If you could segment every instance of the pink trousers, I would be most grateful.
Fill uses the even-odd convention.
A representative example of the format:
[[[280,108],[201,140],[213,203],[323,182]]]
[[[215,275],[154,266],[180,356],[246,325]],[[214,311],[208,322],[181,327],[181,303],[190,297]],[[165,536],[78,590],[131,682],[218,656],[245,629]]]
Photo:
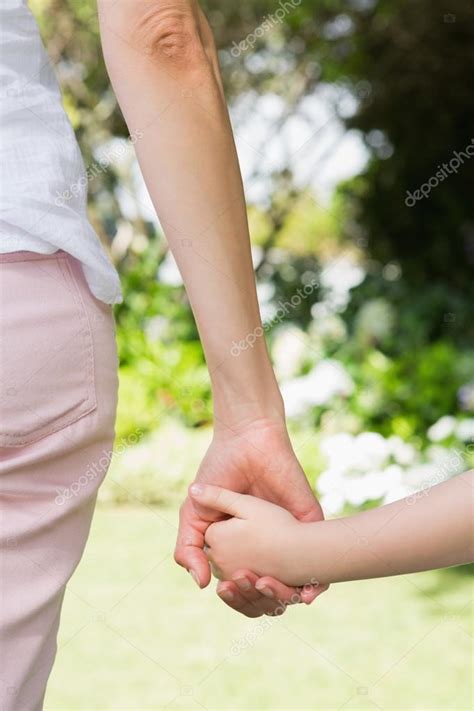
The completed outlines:
[[[0,708],[4,711],[36,711],[42,707],[46,683],[55,657],[57,632],[65,588],[82,555],[89,532],[98,488],[105,475],[112,455],[117,389],[117,362],[114,321],[111,307],[97,300],[90,291],[78,261],[63,252],[47,255],[19,252],[0,256]]]

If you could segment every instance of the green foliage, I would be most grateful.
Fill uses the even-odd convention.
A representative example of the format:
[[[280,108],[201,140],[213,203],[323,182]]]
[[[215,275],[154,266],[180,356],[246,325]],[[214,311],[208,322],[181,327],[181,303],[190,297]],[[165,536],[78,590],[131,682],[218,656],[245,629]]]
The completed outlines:
[[[210,384],[196,327],[183,288],[166,285],[157,280],[157,272],[163,256],[162,244],[152,241],[146,250],[137,255],[129,253],[122,273],[123,303],[116,308],[117,338],[120,362],[120,389],[117,433],[119,437],[125,437],[138,426],[145,432],[154,429],[170,414],[181,417],[187,425],[194,426],[210,422]]]
[[[397,434],[405,438],[424,437],[428,427],[447,412],[454,413],[459,411],[457,395],[460,387],[465,381],[465,367],[456,350],[449,342],[440,341],[425,346],[419,350],[408,350],[397,358],[391,359],[376,349],[369,350],[362,361],[356,361],[359,366],[350,365],[357,387],[354,395],[349,404],[349,408],[359,417],[365,428],[380,432],[384,435]]]
[[[402,276],[393,282],[384,279],[379,268],[369,274],[361,285],[352,290],[350,303],[343,316],[347,326],[349,338],[337,355],[346,365],[357,385],[356,391],[351,401],[351,408],[366,426],[387,435],[392,432],[406,436],[424,437],[428,427],[445,414],[462,414],[462,404],[459,400],[459,391],[463,384],[474,379],[474,348],[469,336],[471,304],[458,293],[445,284],[434,283],[416,291]],[[396,421],[396,427],[392,426],[391,421]]]

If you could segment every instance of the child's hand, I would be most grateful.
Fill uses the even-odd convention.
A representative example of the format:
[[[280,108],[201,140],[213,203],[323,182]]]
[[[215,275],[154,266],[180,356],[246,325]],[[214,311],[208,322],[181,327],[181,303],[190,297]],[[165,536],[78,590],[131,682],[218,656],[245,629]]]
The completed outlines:
[[[219,576],[224,579],[230,579],[236,570],[244,568],[251,569],[259,575],[270,575],[289,585],[298,579],[297,560],[298,540],[301,529],[304,525],[283,508],[259,498],[234,492],[215,486],[198,484],[190,487],[190,493],[193,499],[201,505],[234,517],[210,524],[205,535],[205,541],[208,547],[207,554]]]

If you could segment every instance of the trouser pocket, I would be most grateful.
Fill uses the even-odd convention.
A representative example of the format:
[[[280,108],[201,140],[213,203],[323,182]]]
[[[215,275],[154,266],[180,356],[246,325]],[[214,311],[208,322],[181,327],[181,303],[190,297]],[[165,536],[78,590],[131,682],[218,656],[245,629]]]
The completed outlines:
[[[86,308],[66,254],[61,252],[50,255],[40,255],[24,252],[9,256],[6,261],[0,261],[0,447],[17,447],[29,444],[66,427],[95,409],[97,405],[94,378],[94,355],[92,334]]]

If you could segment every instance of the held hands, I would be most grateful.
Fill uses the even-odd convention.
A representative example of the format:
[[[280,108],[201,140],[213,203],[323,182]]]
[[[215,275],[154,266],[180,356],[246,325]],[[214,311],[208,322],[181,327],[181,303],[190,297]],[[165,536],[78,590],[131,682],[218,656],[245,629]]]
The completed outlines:
[[[190,488],[190,494],[199,504],[233,517],[211,524],[205,533],[206,552],[217,576],[222,579],[231,578],[232,574],[246,565],[259,575],[270,575],[290,586],[305,584],[298,561],[298,552],[304,537],[304,525],[286,510],[276,505],[253,496],[235,493],[217,486],[194,484]]]
[[[323,514],[294,453],[283,421],[254,420],[247,426],[218,429],[200,467],[195,480],[196,484],[221,486],[239,494],[250,494],[282,508],[299,521],[317,521],[323,519]],[[250,617],[271,614],[282,608],[282,603],[303,602],[310,604],[327,587],[323,586],[307,587],[302,591],[286,585],[277,578],[269,576],[267,568],[259,569],[258,573],[264,573],[265,577],[259,577],[249,564],[252,558],[247,561],[242,555],[240,568],[226,571],[228,577],[218,583],[217,592],[223,601],[234,609]],[[175,561],[190,572],[200,587],[207,587],[211,578],[209,562],[203,549],[205,533],[211,524],[223,518],[222,512],[199,503],[197,498],[188,496],[181,507],[179,532],[175,552]]]

